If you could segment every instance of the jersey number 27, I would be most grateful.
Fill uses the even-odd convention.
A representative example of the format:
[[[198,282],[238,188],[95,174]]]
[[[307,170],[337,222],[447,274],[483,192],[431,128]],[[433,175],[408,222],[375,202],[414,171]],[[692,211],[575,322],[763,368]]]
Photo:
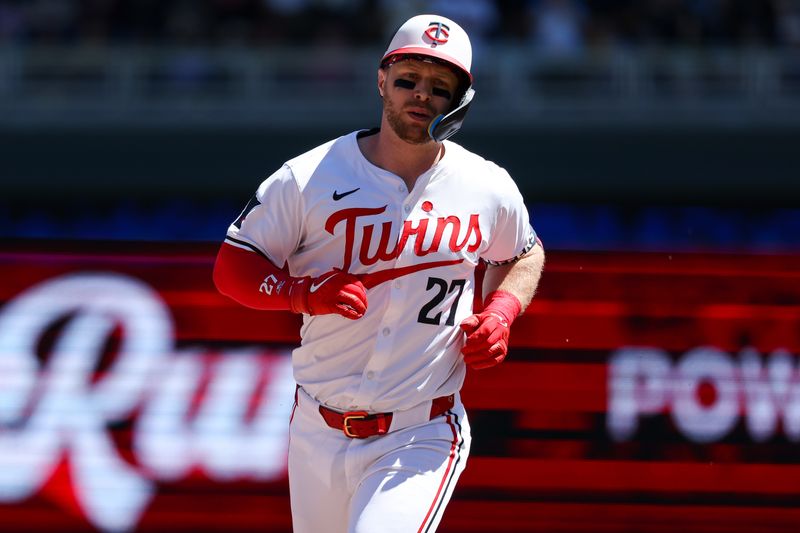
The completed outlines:
[[[440,305],[447,295],[457,290],[457,294],[449,310],[445,325],[454,325],[456,310],[464,288],[466,280],[462,279],[458,279],[454,280],[448,285],[447,281],[439,278],[429,277],[426,289],[426,292],[436,288],[436,292],[431,300],[421,308],[418,317],[418,322],[426,324],[437,325],[441,325],[441,320],[444,310],[441,310],[433,316],[430,315]]]

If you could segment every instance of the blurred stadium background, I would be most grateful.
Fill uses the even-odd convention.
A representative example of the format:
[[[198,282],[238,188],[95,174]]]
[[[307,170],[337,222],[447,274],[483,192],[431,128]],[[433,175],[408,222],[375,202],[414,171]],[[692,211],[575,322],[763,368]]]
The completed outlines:
[[[800,100],[800,7],[793,1],[691,0],[604,1],[441,1],[435,2],[218,0],[214,1],[33,0],[0,2],[0,146],[3,152],[3,234],[8,237],[218,239],[231,214],[264,176],[290,156],[333,136],[377,123],[379,109],[374,87],[375,64],[394,28],[411,12],[437,11],[460,19],[474,37],[477,99],[459,142],[508,167],[539,216],[536,225],[551,247],[713,247],[770,249],[795,243],[800,222],[793,211],[800,201],[796,145]],[[201,226],[187,213],[202,209]]]
[[[259,182],[282,162],[335,136],[377,124],[380,110],[374,83],[377,63],[394,29],[412,14],[435,11],[461,22],[473,38],[476,99],[456,141],[508,168],[522,191],[550,255],[538,300],[514,328],[512,358],[502,369],[471,377],[464,394],[473,415],[475,451],[441,529],[447,531],[795,531],[800,520],[800,232],[800,0],[201,0],[0,0],[0,476],[0,525],[8,531],[290,531],[280,425],[293,389],[285,368],[297,317],[247,312],[215,294],[209,277],[216,246]],[[147,365],[135,358],[133,334],[152,339]],[[75,380],[64,388],[48,377],[60,369]],[[94,377],[74,371],[83,361]]]

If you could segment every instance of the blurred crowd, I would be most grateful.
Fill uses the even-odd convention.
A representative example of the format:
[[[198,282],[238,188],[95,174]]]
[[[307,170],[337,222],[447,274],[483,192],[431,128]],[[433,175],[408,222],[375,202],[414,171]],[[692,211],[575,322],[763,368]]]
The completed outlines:
[[[406,1],[384,0],[0,0],[0,45],[119,45],[266,46],[383,45],[398,25],[410,15],[433,11],[455,19],[466,27],[475,41],[534,46],[553,52],[572,52],[587,48],[607,46],[750,46],[789,47],[800,46],[800,0],[414,0]]]

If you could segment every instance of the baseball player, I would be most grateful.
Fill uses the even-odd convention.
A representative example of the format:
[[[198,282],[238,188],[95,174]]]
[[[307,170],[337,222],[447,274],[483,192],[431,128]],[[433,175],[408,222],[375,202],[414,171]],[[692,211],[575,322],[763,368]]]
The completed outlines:
[[[293,525],[297,533],[342,532],[435,532],[470,452],[470,427],[459,394],[468,367],[481,370],[500,363],[506,357],[510,325],[531,300],[543,267],[544,251],[532,228],[519,190],[505,170],[446,139],[458,130],[473,97],[470,40],[462,28],[453,21],[438,15],[419,15],[406,21],[395,34],[377,70],[377,90],[384,104],[379,128],[346,134],[288,161],[266,179],[228,232],[215,263],[214,280],[219,290],[249,308],[302,312],[301,345],[293,353],[294,376],[298,385],[290,428],[288,467]],[[475,274],[480,263],[488,264],[481,288]],[[474,295],[484,295],[473,310]]]

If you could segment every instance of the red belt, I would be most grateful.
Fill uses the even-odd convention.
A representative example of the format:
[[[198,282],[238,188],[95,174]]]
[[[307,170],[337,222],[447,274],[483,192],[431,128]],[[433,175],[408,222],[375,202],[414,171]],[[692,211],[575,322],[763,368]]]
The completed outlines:
[[[375,413],[371,414],[364,411],[350,411],[342,413],[320,405],[318,410],[326,422],[331,428],[343,431],[347,437],[361,439],[387,433],[392,421],[393,413]],[[435,398],[432,402],[430,413],[430,419],[440,416],[454,406],[454,395]]]

